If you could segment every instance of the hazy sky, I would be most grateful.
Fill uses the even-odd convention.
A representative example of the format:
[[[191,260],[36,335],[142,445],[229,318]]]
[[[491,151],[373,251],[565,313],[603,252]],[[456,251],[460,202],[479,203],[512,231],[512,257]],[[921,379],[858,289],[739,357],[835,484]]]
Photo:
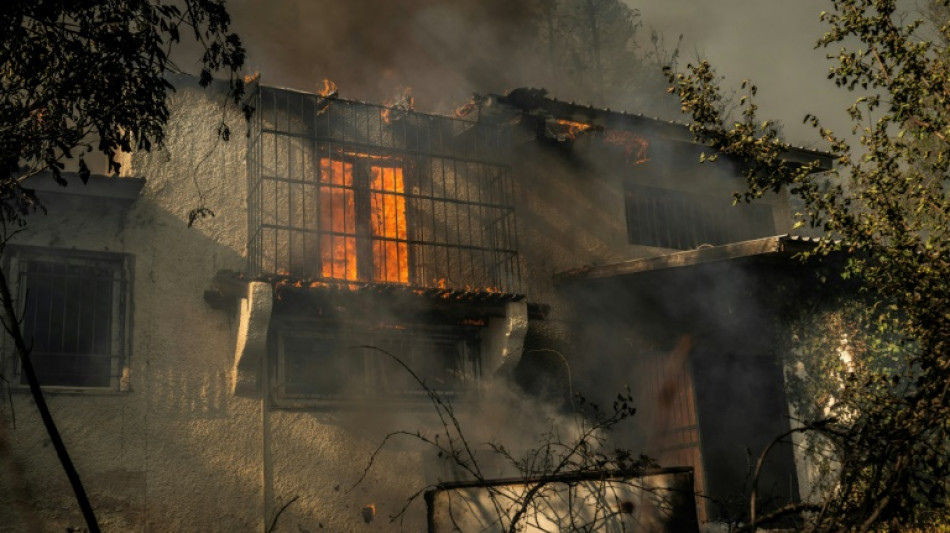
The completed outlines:
[[[830,9],[828,0],[627,0],[631,6],[640,10],[645,25],[656,29],[666,36],[667,42],[675,42],[677,35],[684,34],[681,66],[696,59],[697,54],[709,60],[726,79],[725,84],[736,87],[747,77],[759,87],[758,100],[763,117],[782,119],[786,132],[792,142],[810,144],[817,138],[811,127],[801,124],[805,113],[817,114],[834,130],[850,128],[843,110],[854,101],[855,96],[837,88],[826,78],[829,63],[825,55],[836,50],[814,49],[815,44],[827,26],[819,20],[819,12]]]

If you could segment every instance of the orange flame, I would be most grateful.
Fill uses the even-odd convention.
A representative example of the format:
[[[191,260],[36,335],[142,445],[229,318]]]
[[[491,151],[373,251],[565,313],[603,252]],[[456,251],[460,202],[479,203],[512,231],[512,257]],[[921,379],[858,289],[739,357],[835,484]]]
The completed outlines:
[[[381,118],[386,125],[391,125],[393,121],[401,119],[409,112],[414,110],[414,99],[411,94],[412,90],[411,87],[406,87],[400,99],[394,102],[390,98],[384,101],[384,107],[381,111]]]
[[[356,245],[356,217],[355,194],[353,187],[353,163],[323,158],[320,163],[320,222],[322,231],[320,247],[322,264],[322,274],[324,278],[348,280],[358,280]]]
[[[399,166],[376,164],[368,166],[369,183],[354,184],[354,165],[366,160],[384,160],[388,158],[366,154],[348,154],[353,162],[322,158],[320,164],[320,221],[322,230],[320,251],[323,278],[352,281],[368,281],[407,284],[409,280],[405,184],[403,169]],[[372,261],[371,280],[360,278],[360,259]],[[358,209],[358,189],[369,187],[368,207]],[[368,208],[368,218],[361,220],[358,212]],[[364,277],[370,269],[363,267]]]
[[[322,97],[327,98],[335,97],[338,94],[337,85],[333,82],[325,77],[323,81],[323,86],[322,90],[319,90],[317,94]]]
[[[260,72],[258,71],[253,72],[255,73],[249,74],[245,74],[243,78],[243,82],[246,84],[249,84],[253,82],[258,80],[260,77]]]
[[[405,187],[402,167],[393,167],[371,166],[371,227],[374,238],[373,254],[374,260],[373,280],[396,283],[408,283],[408,261]]]
[[[467,116],[478,110],[487,98],[483,95],[475,93],[469,101],[456,109],[455,112],[455,117],[462,118]]]
[[[557,137],[559,141],[573,140],[581,133],[594,129],[594,126],[590,124],[563,119],[558,119],[548,123],[548,128],[552,136]]]
[[[604,135],[605,142],[619,146],[624,149],[625,155],[625,160],[627,164],[639,164],[649,161],[648,152],[648,142],[642,137],[632,132],[624,130],[607,130]]]

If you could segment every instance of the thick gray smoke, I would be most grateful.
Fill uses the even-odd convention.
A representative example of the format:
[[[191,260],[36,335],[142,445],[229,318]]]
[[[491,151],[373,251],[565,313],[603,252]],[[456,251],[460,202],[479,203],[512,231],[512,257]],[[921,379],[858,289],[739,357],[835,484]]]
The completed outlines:
[[[265,84],[314,91],[321,89],[325,77],[336,83],[343,98],[382,103],[411,86],[418,109],[445,113],[466,102],[473,92],[500,92],[520,86],[545,87],[558,98],[651,115],[668,115],[676,107],[665,94],[659,64],[667,55],[665,50],[656,58],[637,11],[620,0],[583,1],[579,0],[459,0],[448,3],[434,0],[355,1],[303,0],[233,0],[229,5],[236,31],[241,35],[249,51],[248,71],[259,71]],[[664,110],[654,109],[657,101],[664,101]]]
[[[837,53],[838,49],[814,49],[815,44],[828,27],[819,20],[819,12],[830,9],[830,2],[823,0],[770,1],[724,0],[713,2],[697,2],[693,0],[626,0],[640,10],[645,24],[668,36],[683,34],[681,68],[698,57],[708,59],[725,78],[723,86],[737,88],[744,79],[751,79],[759,88],[757,99],[762,117],[780,120],[785,126],[784,131],[791,143],[821,149],[826,147],[816,143],[817,136],[811,127],[801,123],[807,113],[821,117],[827,126],[842,135],[851,129],[843,110],[859,96],[839,89],[826,78],[830,64],[825,55]]]
[[[725,78],[724,87],[736,87],[748,77],[758,85],[762,117],[781,120],[792,143],[821,149],[812,130],[801,122],[806,112],[820,116],[838,133],[850,128],[842,111],[856,96],[836,89],[826,78],[828,64],[824,56],[837,50],[814,50],[814,44],[825,30],[817,15],[829,5],[823,0],[755,2],[724,0],[712,3],[689,0],[623,0],[629,8],[631,41],[626,43],[625,14],[617,11],[613,1],[596,2],[598,42],[592,41],[586,3],[569,0],[464,0],[441,2],[434,0],[356,0],[345,2],[326,0],[233,0],[229,5],[235,25],[249,51],[248,71],[260,71],[266,84],[311,91],[320,90],[324,77],[336,82],[342,97],[380,103],[411,87],[420,110],[446,112],[466,101],[472,92],[502,92],[518,86],[546,87],[558,98],[673,119],[675,105],[664,94],[658,65],[668,58],[681,34],[679,68],[699,57],[708,58]],[[590,48],[601,48],[603,75],[607,77],[608,91],[596,89],[591,78],[599,76]],[[658,51],[648,38],[654,30],[663,38]]]
[[[533,37],[533,25],[525,23],[535,17],[535,2],[511,2],[503,0],[468,0],[452,2],[425,0],[399,0],[388,2],[361,0],[343,2],[332,0],[278,0],[271,2],[237,0],[229,4],[235,26],[249,49],[249,69],[261,71],[264,83],[313,91],[322,87],[322,80],[327,77],[338,85],[342,97],[377,102],[390,98],[404,87],[411,87],[420,106],[429,109],[465,102],[473,90],[501,90],[531,77],[521,69],[531,64],[527,57]]]

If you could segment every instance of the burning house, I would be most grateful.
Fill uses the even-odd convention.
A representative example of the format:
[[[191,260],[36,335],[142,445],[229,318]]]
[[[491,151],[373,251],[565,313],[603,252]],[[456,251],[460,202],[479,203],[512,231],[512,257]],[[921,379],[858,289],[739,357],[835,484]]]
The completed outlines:
[[[350,531],[426,529],[423,509],[389,524],[411,494],[455,475],[412,443],[376,449],[388,434],[437,424],[418,382],[471,412],[475,435],[545,426],[545,414],[523,412],[581,391],[595,401],[630,385],[644,406],[619,442],[673,467],[692,467],[702,520],[724,519],[726,512],[706,502],[726,500],[744,489],[746,448],[756,447],[788,425],[780,368],[769,364],[768,332],[753,325],[768,302],[753,302],[735,270],[712,271],[752,256],[789,256],[753,243],[791,246],[789,206],[779,193],[755,204],[732,206],[732,192],[741,187],[738,163],[697,164],[703,150],[683,125],[553,100],[535,89],[479,97],[452,117],[415,112],[410,101],[388,107],[258,85],[250,92],[256,112],[249,122],[180,78],[165,151],[132,155],[121,176],[94,176],[88,187],[36,187],[54,217],[38,217],[8,246],[4,261],[25,310],[24,325],[49,402],[104,528],[118,530],[199,530]],[[12,472],[0,486],[0,521],[17,529],[57,529],[80,523],[64,478],[33,414],[14,356],[7,349],[2,366],[9,394],[2,461]],[[762,491],[776,502],[799,497],[794,458],[787,449],[769,468]],[[220,142],[208,126],[223,114],[235,132],[230,143]],[[186,230],[195,201],[216,214]],[[788,154],[789,160],[831,162],[822,154],[803,150]],[[364,482],[354,485],[372,457],[375,465]],[[726,376],[742,373],[744,394]]]

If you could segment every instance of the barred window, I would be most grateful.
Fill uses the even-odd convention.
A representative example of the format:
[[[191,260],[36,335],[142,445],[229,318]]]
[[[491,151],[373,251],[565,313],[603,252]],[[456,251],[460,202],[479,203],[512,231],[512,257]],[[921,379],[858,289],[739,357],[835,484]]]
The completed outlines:
[[[22,329],[25,341],[31,348],[30,357],[41,385],[55,387],[124,389],[127,385],[122,383],[129,351],[129,310],[130,258],[123,254],[62,250],[28,247],[11,248],[10,265],[11,278],[16,280],[16,291],[22,316]],[[25,385],[27,381],[16,358],[16,375],[20,384]]]
[[[392,283],[407,284],[409,280],[405,183],[402,167],[387,163],[383,158],[377,163],[368,153],[342,160],[321,159],[320,172],[321,259],[323,278],[352,281],[367,280]]]
[[[762,203],[733,205],[727,200],[706,195],[642,186],[628,186],[625,197],[628,238],[630,244],[676,249],[692,249],[704,244],[719,245],[775,235],[775,229],[771,205]]]
[[[277,383],[281,396],[291,398],[333,399],[375,396],[404,397],[420,397],[425,391],[405,367],[409,369],[431,390],[446,394],[452,394],[472,389],[480,373],[479,338],[476,331],[456,328],[407,328],[388,326],[369,331],[351,332],[309,327],[282,331],[278,337]],[[394,358],[398,358],[405,366],[400,365]]]

